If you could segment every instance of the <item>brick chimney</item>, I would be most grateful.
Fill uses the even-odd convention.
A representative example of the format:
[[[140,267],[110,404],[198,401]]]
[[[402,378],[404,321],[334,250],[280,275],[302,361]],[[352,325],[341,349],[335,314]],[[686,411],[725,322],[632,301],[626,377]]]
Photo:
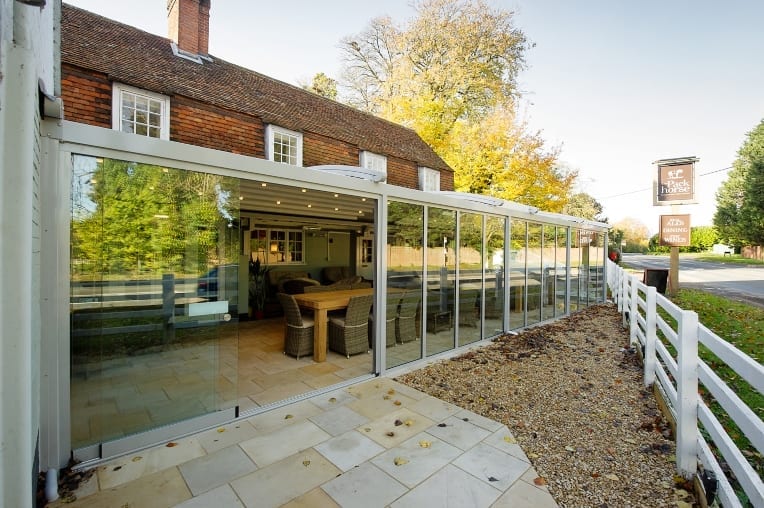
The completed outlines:
[[[209,20],[210,0],[167,0],[169,38],[177,44],[179,50],[190,55],[199,55],[206,56],[208,52],[209,32]]]

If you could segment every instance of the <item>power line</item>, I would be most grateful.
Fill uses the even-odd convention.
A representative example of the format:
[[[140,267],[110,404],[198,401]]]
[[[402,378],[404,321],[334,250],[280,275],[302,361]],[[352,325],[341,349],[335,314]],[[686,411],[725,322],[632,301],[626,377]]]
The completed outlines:
[[[640,192],[651,191],[652,187],[648,188],[645,188],[626,192],[604,197],[599,200],[605,200],[617,197],[639,193]],[[733,168],[733,166],[727,167],[711,171],[697,175],[700,177],[709,175],[729,170]]]

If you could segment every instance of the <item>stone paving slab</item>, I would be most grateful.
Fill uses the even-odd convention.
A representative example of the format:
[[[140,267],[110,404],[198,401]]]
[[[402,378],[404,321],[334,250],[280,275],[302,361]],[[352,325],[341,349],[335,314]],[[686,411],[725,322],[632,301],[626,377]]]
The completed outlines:
[[[532,484],[537,475],[526,455],[505,425],[421,393],[387,378],[379,378],[318,396],[176,441],[173,447],[158,446],[100,464],[94,477],[77,492],[78,499],[71,503],[54,502],[51,507],[139,506],[192,508],[199,506],[269,507],[332,506],[350,507],[467,506],[474,508],[528,507],[551,508],[558,506],[546,488]]]

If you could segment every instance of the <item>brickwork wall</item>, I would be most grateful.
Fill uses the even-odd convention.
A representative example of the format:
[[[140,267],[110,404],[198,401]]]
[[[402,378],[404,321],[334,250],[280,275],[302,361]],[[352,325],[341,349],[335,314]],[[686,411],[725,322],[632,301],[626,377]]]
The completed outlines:
[[[66,120],[107,128],[111,128],[111,84],[106,75],[83,70],[67,64],[62,64],[61,92],[64,105],[64,116]]]
[[[418,172],[417,165],[413,162],[393,157],[387,156],[387,183],[400,186],[418,189]]]
[[[303,134],[303,166],[307,167],[316,165],[333,164],[350,165],[357,166],[359,163],[359,150],[355,146],[314,133],[307,132]]]
[[[184,97],[171,97],[170,139],[174,141],[250,156],[264,158],[264,126],[260,119],[198,102]]]

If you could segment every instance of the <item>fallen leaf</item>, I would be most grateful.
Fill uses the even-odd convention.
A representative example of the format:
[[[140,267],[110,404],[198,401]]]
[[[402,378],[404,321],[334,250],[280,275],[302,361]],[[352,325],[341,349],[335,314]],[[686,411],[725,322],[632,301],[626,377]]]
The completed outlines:
[[[406,464],[410,461],[409,460],[403,457],[395,457],[394,462],[395,465],[398,466]]]
[[[177,446],[177,443],[175,442],[170,442],[166,444],[166,447],[171,447],[169,448]]]
[[[613,474],[607,474],[603,476],[606,478],[614,481],[618,481],[619,479],[619,477],[617,475]]]
[[[431,442],[426,440],[420,440],[419,443],[420,447],[425,448],[430,448],[431,446]]]
[[[577,450],[574,447],[570,446],[566,446],[565,449],[566,451],[570,452],[574,452]]]
[[[225,428],[218,428],[217,431],[218,433],[222,433],[225,432]]]
[[[516,443],[516,439],[511,436],[504,436],[504,441],[510,444],[514,444]]]
[[[537,458],[541,455],[535,453],[531,453],[527,455],[529,456],[527,457],[532,458]]]
[[[678,500],[676,503],[677,508],[693,508],[695,505],[682,500]]]
[[[286,415],[285,415],[284,419],[289,419],[293,418],[293,415],[292,414],[288,414]]]
[[[592,473],[591,476],[593,478],[597,478],[601,475],[600,474],[595,472],[596,473]]]
[[[310,464],[311,463],[310,460],[305,460],[302,462],[303,466],[308,467]]]
[[[121,470],[122,466],[118,466],[114,467],[112,471],[117,471]]]
[[[403,423],[407,426],[412,426],[414,422],[410,419],[408,419]]]
[[[337,401],[338,400],[334,397],[331,397],[329,400],[330,403],[336,403]]]
[[[394,432],[390,431],[385,434],[389,437],[393,437],[395,435]]]
[[[624,441],[631,444],[637,444],[637,441],[633,439],[629,438],[625,438]]]
[[[365,430],[364,431],[368,433],[369,431],[370,433],[372,429],[367,427],[363,429]]]
[[[613,456],[615,455],[616,451],[614,448],[610,447],[606,448],[607,453]]]
[[[468,422],[469,420],[469,418],[466,418],[466,417],[462,419],[463,421]]]
[[[142,460],[142,456],[136,456],[132,458],[132,462],[137,462],[141,460]]]
[[[399,400],[395,400],[394,403],[394,405],[399,406],[402,404]]]
[[[391,388],[391,389],[388,390],[387,394],[391,395],[395,394],[395,390]]]
[[[443,428],[447,426],[445,423],[441,423],[436,426]]]
[[[489,476],[488,479],[489,482],[494,482],[499,481],[498,479],[492,476]]]
[[[383,398],[385,400],[389,400],[391,397],[388,395],[384,395]]]
[[[547,485],[547,480],[546,482],[545,478],[538,476],[540,477],[537,477],[533,480],[535,485],[542,486]]]
[[[622,382],[623,381],[619,378],[616,378],[615,380],[615,384],[621,384]]]

